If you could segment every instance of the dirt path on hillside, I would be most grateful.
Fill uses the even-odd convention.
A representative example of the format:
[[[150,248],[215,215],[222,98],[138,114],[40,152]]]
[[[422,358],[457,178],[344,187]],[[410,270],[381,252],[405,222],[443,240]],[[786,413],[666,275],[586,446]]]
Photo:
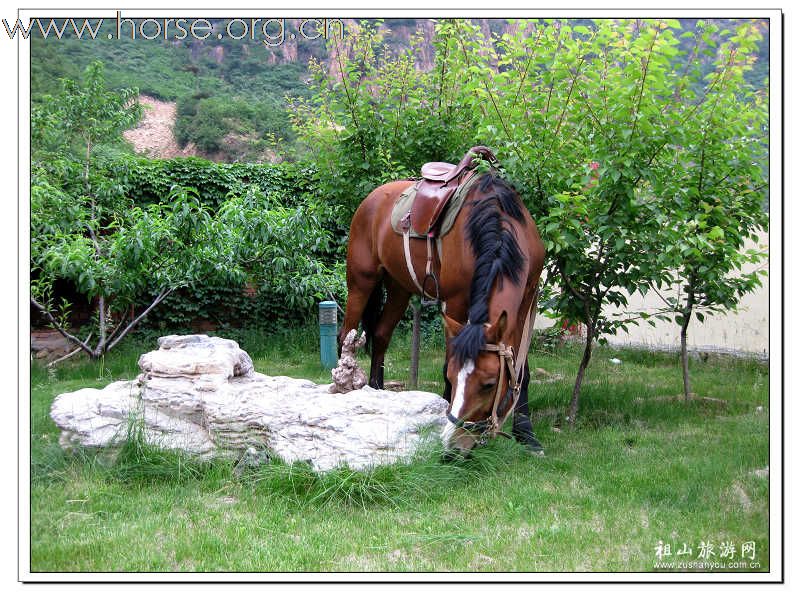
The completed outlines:
[[[188,144],[184,149],[180,147],[174,135],[174,128],[176,117],[176,103],[162,101],[146,95],[140,95],[139,100],[143,108],[143,115],[139,125],[135,128],[124,132],[122,136],[133,145],[136,152],[144,154],[152,158],[171,158],[179,156],[193,156],[197,154],[193,144]]]

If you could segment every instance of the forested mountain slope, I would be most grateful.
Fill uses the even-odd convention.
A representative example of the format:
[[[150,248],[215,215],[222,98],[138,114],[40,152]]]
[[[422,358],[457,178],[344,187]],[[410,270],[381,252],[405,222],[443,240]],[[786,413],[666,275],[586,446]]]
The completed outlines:
[[[41,95],[57,91],[60,78],[79,79],[84,68],[94,59],[104,62],[108,86],[114,88],[138,88],[141,93],[152,98],[145,117],[163,120],[165,114],[174,112],[173,134],[177,148],[169,138],[160,143],[152,138],[144,153],[154,156],[199,155],[219,161],[263,161],[292,157],[294,136],[286,109],[288,97],[308,97],[308,61],[317,59],[333,72],[337,69],[336,55],[324,38],[306,39],[296,33],[302,22],[287,18],[279,40],[275,26],[268,29],[273,41],[266,45],[259,37],[236,40],[224,35],[227,20],[212,20],[213,32],[207,39],[132,39],[116,37],[116,21],[106,19],[95,39],[75,39],[74,35],[45,39],[35,34],[31,36],[31,90],[34,103]],[[382,22],[385,45],[389,52],[409,46],[415,36],[422,37],[416,67],[427,70],[434,66],[435,21],[428,19],[389,19]],[[750,75],[751,81],[760,85],[768,73],[768,25],[764,21],[762,28],[765,35],[757,63]],[[517,26],[511,21],[502,19],[477,19],[484,35],[502,35]],[[345,55],[351,51],[347,43],[347,28],[357,26],[355,20],[343,19],[345,39],[339,47]],[[168,106],[156,116],[153,108],[157,102],[175,102],[174,109]],[[684,29],[694,29],[696,20],[681,20]],[[152,137],[153,130],[146,123],[147,130],[132,137]],[[716,20],[721,28],[732,25],[731,20]],[[168,148],[162,155],[152,149],[160,146]],[[592,25],[590,20],[574,20],[585,24]]]

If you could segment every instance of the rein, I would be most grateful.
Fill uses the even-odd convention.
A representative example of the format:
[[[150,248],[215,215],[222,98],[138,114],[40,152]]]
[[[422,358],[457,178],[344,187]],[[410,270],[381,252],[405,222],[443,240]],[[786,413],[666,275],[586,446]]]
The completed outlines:
[[[448,410],[446,414],[447,419],[457,427],[470,433],[479,435],[481,443],[498,435],[511,439],[511,435],[502,431],[503,424],[516,407],[521,393],[522,372],[531,342],[531,332],[535,317],[535,312],[539,292],[537,287],[530,309],[527,314],[520,344],[519,354],[516,361],[513,347],[500,342],[496,344],[484,344],[481,351],[488,352],[496,352],[500,360],[500,371],[491,413],[488,418],[477,421],[468,421],[458,418]],[[512,404],[501,419],[498,414],[498,410],[503,398],[501,384],[507,371],[513,400]]]

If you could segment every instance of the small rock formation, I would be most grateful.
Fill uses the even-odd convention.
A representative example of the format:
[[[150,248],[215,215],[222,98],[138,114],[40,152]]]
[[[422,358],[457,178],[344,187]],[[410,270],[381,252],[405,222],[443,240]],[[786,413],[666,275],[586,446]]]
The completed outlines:
[[[222,457],[241,461],[252,456],[276,457],[288,462],[307,461],[320,472],[345,464],[355,469],[394,462],[411,456],[428,427],[438,431],[443,425],[447,403],[436,394],[415,391],[393,392],[366,387],[344,394],[329,394],[327,385],[281,376],[272,377],[256,373],[249,355],[231,340],[203,335],[161,337],[158,350],[142,355],[138,363],[143,373],[135,380],[114,382],[103,389],[84,389],[57,396],[49,413],[61,430],[60,445],[66,449],[78,447],[112,448],[124,442],[131,431],[139,431],[148,443],[206,458]]]
[[[59,358],[69,353],[73,348],[73,344],[58,332],[54,330],[33,330],[30,335],[30,348],[31,354],[34,358],[49,361]]]
[[[367,382],[367,377],[365,373],[358,364],[355,355],[357,350],[365,345],[366,341],[366,332],[362,332],[361,338],[356,339],[357,331],[354,329],[347,334],[342,344],[341,353],[337,367],[331,370],[331,374],[333,382],[329,389],[330,393],[345,393],[363,388]]]
[[[552,374],[546,370],[542,368],[536,367],[531,374],[532,376],[529,383],[536,384],[551,383],[562,380],[564,375],[558,374]]]

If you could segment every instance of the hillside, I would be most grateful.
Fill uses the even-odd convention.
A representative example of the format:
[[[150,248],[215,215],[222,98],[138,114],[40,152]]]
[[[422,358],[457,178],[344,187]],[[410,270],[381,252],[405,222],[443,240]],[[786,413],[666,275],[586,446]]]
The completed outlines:
[[[334,53],[329,52],[323,39],[309,40],[288,35],[279,43],[269,48],[258,39],[237,40],[211,35],[207,40],[141,39],[106,39],[109,33],[115,32],[114,21],[106,21],[95,40],[78,40],[68,36],[61,39],[31,37],[31,99],[57,91],[59,78],[77,79],[92,60],[104,61],[108,85],[113,88],[138,88],[143,95],[143,102],[157,108],[145,112],[146,120],[135,133],[128,135],[135,147],[153,155],[170,156],[192,154],[226,162],[271,160],[278,146],[284,156],[291,156],[294,136],[286,110],[288,97],[308,97],[309,59],[319,60],[332,73],[338,72]],[[427,71],[434,65],[434,21],[429,19],[387,19],[382,24],[385,45],[390,52],[409,45],[416,34],[422,39],[416,67]],[[759,86],[768,73],[768,25],[763,23],[764,38],[758,61],[749,78]],[[485,35],[502,35],[515,26],[507,20],[480,18],[477,22]],[[286,33],[298,30],[299,20],[286,19]],[[214,32],[224,31],[224,21],[213,21]],[[695,28],[696,20],[682,20],[684,29]],[[721,27],[731,27],[732,20],[716,20]],[[340,51],[346,54],[350,51],[346,37]],[[357,27],[355,20],[344,20],[345,27]],[[171,120],[175,123],[171,133],[166,125]],[[592,25],[589,20],[574,20],[586,24]],[[170,108],[160,102],[174,103]]]
[[[142,94],[139,98],[143,108],[143,115],[139,125],[135,128],[124,132],[123,136],[131,144],[136,152],[152,158],[173,158],[179,156],[190,156],[196,154],[196,149],[191,144],[184,148],[180,147],[173,133],[176,116],[176,102],[164,101]]]

